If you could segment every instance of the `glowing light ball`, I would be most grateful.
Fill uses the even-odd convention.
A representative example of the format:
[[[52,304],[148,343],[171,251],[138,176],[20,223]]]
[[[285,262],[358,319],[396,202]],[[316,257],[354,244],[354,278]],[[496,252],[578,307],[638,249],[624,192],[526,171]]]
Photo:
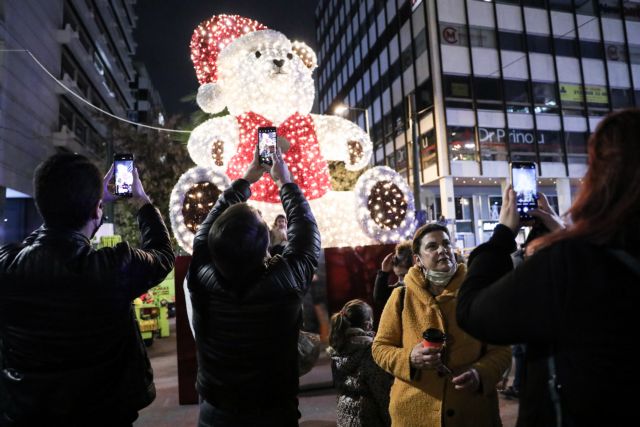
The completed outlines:
[[[312,73],[317,65],[316,55],[305,43],[289,41],[286,36],[255,21],[238,15],[216,15],[200,24],[194,32],[191,41],[191,56],[199,83],[197,103],[207,113],[219,113],[226,108],[230,115],[209,119],[193,130],[188,143],[189,154],[200,168],[199,173],[207,171],[210,179],[182,178],[174,189],[177,207],[172,206],[172,225],[184,249],[190,252],[190,243],[185,246],[199,213],[185,214],[182,210],[185,202],[193,209],[192,198],[204,190],[200,182],[213,182],[214,175],[227,185],[229,181],[241,177],[254,156],[258,127],[275,126],[278,134],[290,143],[282,148],[283,158],[288,165],[293,178],[309,201],[320,228],[323,247],[331,247],[373,244],[378,240],[393,241],[408,237],[407,230],[413,230],[413,201],[402,178],[392,170],[368,175],[374,179],[379,175],[381,183],[366,187],[371,194],[358,196],[352,191],[342,192],[332,191],[327,161],[343,161],[347,170],[356,171],[369,166],[373,146],[368,135],[355,124],[340,117],[310,114],[315,95],[315,88]],[[267,175],[251,186],[252,196],[249,202],[261,210],[267,222],[271,222],[282,210],[276,186]],[[358,220],[360,212],[376,209],[378,196],[383,198],[384,209],[376,211],[371,222]],[[201,205],[210,203],[213,193]]]

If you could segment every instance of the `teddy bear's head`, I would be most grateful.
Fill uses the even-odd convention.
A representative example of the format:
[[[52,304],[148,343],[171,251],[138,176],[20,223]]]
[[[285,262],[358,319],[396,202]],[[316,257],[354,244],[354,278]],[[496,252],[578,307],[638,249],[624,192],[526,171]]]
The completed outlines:
[[[258,22],[236,15],[218,15],[200,24],[195,31],[191,41],[192,59],[201,86],[198,91],[197,102],[204,111],[211,113],[221,112],[226,107],[231,115],[237,116],[250,111],[261,115],[277,124],[296,112],[307,114],[311,110],[315,94],[312,72],[316,65],[316,58],[312,50],[302,43],[292,42],[281,33],[268,29]]]

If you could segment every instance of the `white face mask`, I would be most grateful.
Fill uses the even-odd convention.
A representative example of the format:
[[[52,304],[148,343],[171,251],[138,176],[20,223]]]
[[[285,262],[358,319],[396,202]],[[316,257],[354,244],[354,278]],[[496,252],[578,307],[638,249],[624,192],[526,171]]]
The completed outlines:
[[[421,260],[418,260],[422,271],[426,280],[427,280],[434,285],[440,287],[446,287],[457,270],[457,264],[454,258],[452,262],[452,266],[449,271],[445,272],[435,271],[431,269],[428,269],[423,265]]]

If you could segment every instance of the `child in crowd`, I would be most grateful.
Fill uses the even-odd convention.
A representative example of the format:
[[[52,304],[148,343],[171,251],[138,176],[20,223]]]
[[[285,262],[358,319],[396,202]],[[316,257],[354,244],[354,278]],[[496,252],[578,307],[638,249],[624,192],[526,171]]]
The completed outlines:
[[[369,427],[390,426],[391,422],[388,410],[390,389],[393,377],[380,368],[373,360],[371,353],[371,346],[374,334],[372,330],[373,322],[373,313],[371,307],[362,300],[356,299],[346,303],[340,312],[333,315],[331,319],[330,346],[327,350],[332,359],[332,371],[334,383],[338,391],[337,416],[337,427]]]

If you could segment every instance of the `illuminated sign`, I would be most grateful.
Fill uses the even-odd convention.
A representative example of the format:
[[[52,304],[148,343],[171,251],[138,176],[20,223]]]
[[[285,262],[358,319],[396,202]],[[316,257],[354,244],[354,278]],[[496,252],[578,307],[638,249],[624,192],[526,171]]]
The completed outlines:
[[[608,99],[606,87],[596,86],[592,86],[586,85],[583,92],[581,85],[571,84],[559,84],[561,100],[563,101],[576,102],[580,103],[584,101],[585,94],[588,103],[601,104],[608,104]]]

